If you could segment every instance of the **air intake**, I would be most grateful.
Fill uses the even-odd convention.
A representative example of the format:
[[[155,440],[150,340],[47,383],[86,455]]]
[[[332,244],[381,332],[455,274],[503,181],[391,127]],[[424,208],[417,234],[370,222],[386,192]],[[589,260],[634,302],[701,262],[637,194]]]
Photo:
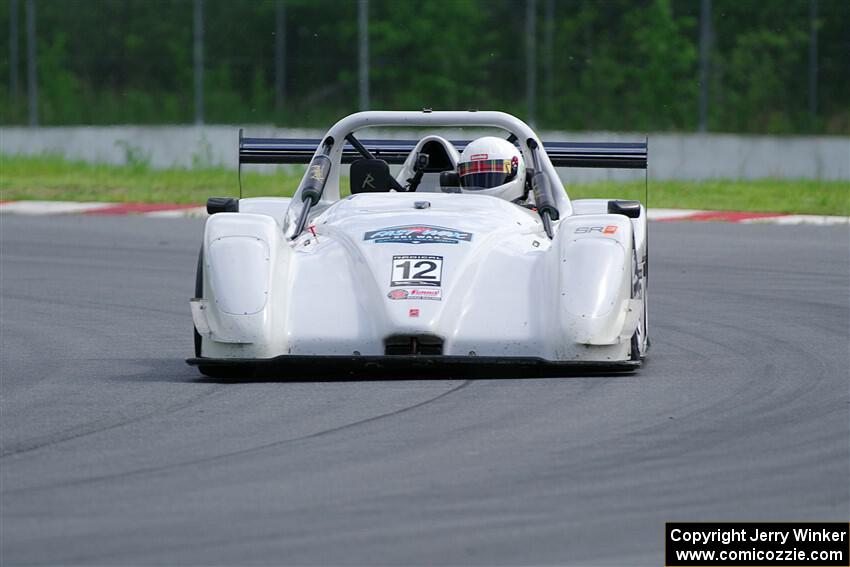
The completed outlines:
[[[385,342],[385,355],[425,355],[430,356],[443,354],[443,339],[439,337],[427,335],[419,335],[415,336],[405,335],[397,335],[386,338]]]

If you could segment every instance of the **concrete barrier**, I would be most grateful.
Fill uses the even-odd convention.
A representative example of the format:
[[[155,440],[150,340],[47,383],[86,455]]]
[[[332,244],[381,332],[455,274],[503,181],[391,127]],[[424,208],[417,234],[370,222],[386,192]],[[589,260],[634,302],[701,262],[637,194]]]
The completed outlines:
[[[836,180],[850,180],[850,137],[758,136],[720,134],[649,134],[649,174],[652,179],[725,179],[790,178]],[[154,168],[220,165],[236,167],[238,127],[211,125],[207,126],[129,126],[37,128],[5,127],[0,130],[0,152],[7,154],[27,154],[56,153],[71,159],[119,164],[136,161],[148,163]],[[643,141],[643,135],[601,132],[541,132],[542,140],[581,141]],[[567,181],[622,180],[642,178],[643,173],[629,170],[599,170],[580,168],[560,171]],[[246,135],[261,137],[321,137],[325,131],[300,129],[280,129],[269,126],[251,126],[245,128]],[[415,136],[411,132],[392,131],[369,135],[400,138]],[[453,134],[465,138],[474,137],[470,132]]]

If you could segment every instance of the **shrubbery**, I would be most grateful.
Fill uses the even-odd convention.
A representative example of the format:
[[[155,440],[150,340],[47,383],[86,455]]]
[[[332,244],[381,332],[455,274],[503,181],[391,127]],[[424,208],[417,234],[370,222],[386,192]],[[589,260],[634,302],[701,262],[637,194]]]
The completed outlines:
[[[699,0],[553,0],[554,17],[547,20],[548,0],[537,0],[537,124],[547,129],[694,130],[697,125]],[[187,0],[37,0],[41,124],[187,123],[193,121],[192,2]],[[275,1],[204,0],[205,44],[205,120],[210,123],[272,123],[295,126],[320,126],[357,109],[357,3],[353,0],[286,0],[286,97],[281,108],[275,107],[274,82]],[[818,113],[808,113],[809,0],[761,1],[713,0],[714,46],[711,55],[709,130],[763,133],[847,133],[850,128],[850,74],[847,66],[850,1],[818,0]],[[370,0],[371,107],[384,109],[455,108],[501,109],[525,116],[525,3],[515,0]],[[8,88],[0,89],[0,123],[26,123],[27,112],[25,92],[13,99]],[[20,0],[20,86],[26,89],[23,4]],[[9,81],[9,43],[0,43],[0,76]],[[0,29],[9,29],[10,0],[0,0]]]

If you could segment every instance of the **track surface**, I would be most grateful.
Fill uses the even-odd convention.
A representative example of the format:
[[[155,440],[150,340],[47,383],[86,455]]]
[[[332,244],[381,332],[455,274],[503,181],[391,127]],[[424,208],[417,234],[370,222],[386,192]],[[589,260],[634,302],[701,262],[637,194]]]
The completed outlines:
[[[200,221],[117,218],[1,218],[2,345],[0,561],[4,564],[429,564],[474,565],[531,564],[662,565],[664,520],[848,520],[848,409],[848,228],[654,223],[651,234],[651,320],[654,344],[646,367],[626,377],[475,380],[299,381],[232,384],[204,379],[181,361],[192,351],[188,305],[202,225]]]

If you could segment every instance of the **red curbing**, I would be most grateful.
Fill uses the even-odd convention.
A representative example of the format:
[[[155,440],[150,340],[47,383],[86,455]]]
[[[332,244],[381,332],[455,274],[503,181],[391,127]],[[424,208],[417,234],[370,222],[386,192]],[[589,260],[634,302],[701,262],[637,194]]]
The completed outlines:
[[[163,211],[167,211],[197,208],[199,204],[182,204],[128,203],[122,203],[122,204],[90,210],[82,213],[88,215],[115,215],[140,214]]]
[[[789,215],[785,213],[769,213],[747,212],[715,211],[705,211],[685,216],[670,218],[664,218],[656,219],[660,222],[691,221],[715,221],[738,222],[755,219],[776,218],[787,216]]]

